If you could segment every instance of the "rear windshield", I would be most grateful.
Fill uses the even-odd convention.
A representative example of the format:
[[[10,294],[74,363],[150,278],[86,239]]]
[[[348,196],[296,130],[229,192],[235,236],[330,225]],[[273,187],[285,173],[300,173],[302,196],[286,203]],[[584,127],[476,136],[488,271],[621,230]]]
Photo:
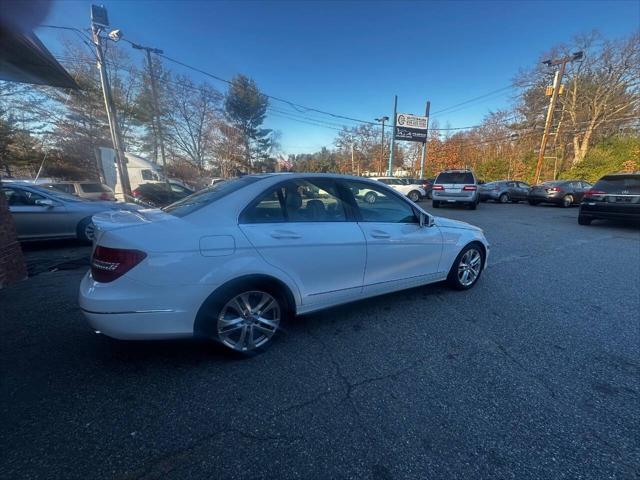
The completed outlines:
[[[603,191],[607,193],[621,193],[626,190],[630,194],[640,194],[640,175],[618,175],[614,176],[606,176],[601,179],[594,185],[594,189]]]
[[[83,192],[88,193],[94,193],[109,192],[109,189],[105,186],[99,183],[91,183],[87,184],[80,184],[80,186]]]
[[[440,184],[474,184],[475,180],[471,172],[444,172],[440,173],[436,179],[435,183]]]
[[[261,177],[249,176],[246,176],[235,179],[216,183],[215,185],[199,191],[164,208],[161,210],[178,217],[183,217],[234,192],[259,180]]]

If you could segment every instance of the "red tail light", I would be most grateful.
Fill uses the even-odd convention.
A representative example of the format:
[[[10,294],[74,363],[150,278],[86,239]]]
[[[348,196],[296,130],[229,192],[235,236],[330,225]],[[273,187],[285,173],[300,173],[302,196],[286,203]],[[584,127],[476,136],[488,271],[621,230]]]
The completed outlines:
[[[585,192],[584,198],[585,197],[590,197],[597,196],[606,195],[606,192],[592,188]]]
[[[465,185],[463,188],[464,191],[473,191],[477,190],[477,186],[475,185]]]
[[[109,194],[105,192],[106,193],[102,193],[99,198],[101,199],[99,200],[110,200],[110,198],[111,198]]]
[[[444,190],[444,186],[440,185],[433,185],[432,190]]]
[[[132,195],[135,197],[138,197],[140,194],[139,188],[138,190],[137,188],[132,191]]]
[[[562,192],[562,188],[558,187],[551,187],[546,189],[548,190],[546,191],[553,193],[557,193]]]
[[[120,277],[140,263],[146,257],[146,253],[138,250],[122,249],[115,249],[102,246],[97,246],[93,254],[91,264],[91,271],[93,279],[98,282],[107,283],[112,281]]]

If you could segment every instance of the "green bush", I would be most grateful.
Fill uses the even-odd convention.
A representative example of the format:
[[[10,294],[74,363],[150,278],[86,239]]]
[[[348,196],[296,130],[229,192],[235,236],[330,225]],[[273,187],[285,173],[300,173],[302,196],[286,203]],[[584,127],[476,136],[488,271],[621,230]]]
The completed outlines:
[[[560,178],[565,179],[583,179],[587,181],[594,182],[606,174],[624,171],[631,171],[638,170],[640,165],[640,137],[610,137],[592,148],[581,163],[560,174]]]

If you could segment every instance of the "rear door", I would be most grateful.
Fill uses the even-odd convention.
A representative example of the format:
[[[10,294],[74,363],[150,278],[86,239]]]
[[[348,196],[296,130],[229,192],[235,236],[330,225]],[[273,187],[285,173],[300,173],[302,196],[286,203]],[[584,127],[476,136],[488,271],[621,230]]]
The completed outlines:
[[[377,199],[375,203],[367,203],[357,195],[354,199],[359,215],[359,225],[366,239],[367,251],[367,260],[364,278],[364,293],[373,294],[421,284],[437,275],[442,249],[442,237],[438,227],[420,227],[418,218],[412,205],[401,196],[382,187],[377,187],[365,182],[344,180],[340,182],[346,185],[345,191],[350,192],[366,189],[376,190]]]
[[[328,179],[317,179],[312,178],[287,181],[269,189],[255,200],[245,209],[240,218],[240,228],[265,261],[294,279],[300,290],[303,304],[308,305],[336,302],[360,295],[366,259],[366,249],[364,235],[355,220],[354,209],[340,198],[335,181]]]

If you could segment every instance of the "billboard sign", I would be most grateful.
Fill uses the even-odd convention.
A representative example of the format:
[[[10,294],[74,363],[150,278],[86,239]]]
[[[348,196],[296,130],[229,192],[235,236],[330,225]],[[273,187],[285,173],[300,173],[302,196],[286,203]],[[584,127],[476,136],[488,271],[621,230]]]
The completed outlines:
[[[427,139],[428,125],[428,117],[402,113],[397,113],[396,120],[395,139],[400,140],[420,142],[424,143]]]

